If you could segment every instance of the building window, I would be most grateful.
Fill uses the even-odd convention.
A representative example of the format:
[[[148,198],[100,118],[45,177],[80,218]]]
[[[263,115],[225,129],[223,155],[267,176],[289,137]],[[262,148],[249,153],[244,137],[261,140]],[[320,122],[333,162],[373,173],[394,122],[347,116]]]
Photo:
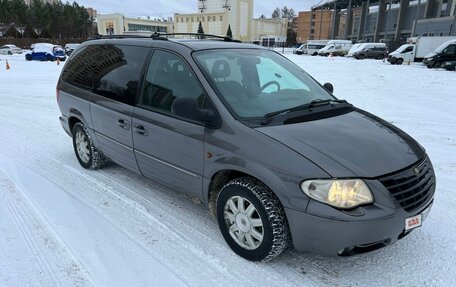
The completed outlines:
[[[208,16],[207,19],[208,22],[210,22],[211,18],[211,16]]]
[[[310,33],[313,34],[314,34],[314,29],[311,29]]]
[[[138,24],[128,23],[128,31],[138,31],[157,32],[167,32],[167,28],[162,26],[148,25]]]
[[[202,18],[202,22],[204,22],[205,21],[205,17],[203,16]]]
[[[184,18],[182,16],[181,18],[181,22],[183,23],[184,22]]]
[[[221,14],[220,19],[220,21],[223,21],[223,16]]]
[[[216,21],[216,16],[213,16],[213,19],[211,20]]]
[[[196,17],[196,21],[199,22],[199,17]]]
[[[428,35],[428,33],[423,33],[423,35],[424,37]]]
[[[186,22],[189,22],[189,17],[186,17]]]
[[[191,17],[191,22],[194,22],[194,17]]]
[[[317,18],[316,17],[316,14],[312,14],[311,17],[313,19]]]
[[[179,18],[176,17],[176,22],[178,23],[179,22]]]

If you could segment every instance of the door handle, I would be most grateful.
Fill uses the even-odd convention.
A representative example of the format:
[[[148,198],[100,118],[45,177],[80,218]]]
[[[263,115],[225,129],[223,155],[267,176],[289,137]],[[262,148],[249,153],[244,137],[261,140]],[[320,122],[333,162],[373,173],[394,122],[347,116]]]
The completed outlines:
[[[123,128],[128,130],[129,128],[129,123],[128,121],[123,119],[119,119],[117,122],[118,125]]]
[[[147,135],[147,131],[144,126],[140,125],[135,125],[134,127],[134,131],[139,134],[143,135]]]

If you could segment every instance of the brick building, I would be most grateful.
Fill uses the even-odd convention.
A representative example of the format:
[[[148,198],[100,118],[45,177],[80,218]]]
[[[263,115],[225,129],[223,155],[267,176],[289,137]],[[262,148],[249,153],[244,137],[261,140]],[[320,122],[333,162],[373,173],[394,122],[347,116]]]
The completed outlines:
[[[317,11],[307,11],[299,12],[298,18],[297,39],[297,43],[303,43],[309,40],[331,39],[331,35],[332,11],[330,10],[321,10]]]

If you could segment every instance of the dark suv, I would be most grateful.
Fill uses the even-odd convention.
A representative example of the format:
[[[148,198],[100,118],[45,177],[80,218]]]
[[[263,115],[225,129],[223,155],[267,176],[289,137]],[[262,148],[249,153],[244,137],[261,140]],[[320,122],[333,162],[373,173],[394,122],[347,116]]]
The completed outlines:
[[[151,38],[120,38],[92,40],[84,43],[74,51],[63,70],[57,86],[57,99],[62,114],[60,120],[64,129],[72,138],[76,157],[84,168],[99,169],[109,160],[180,192],[196,197],[208,205],[218,222],[221,232],[227,243],[237,254],[249,260],[266,261],[279,255],[291,241],[297,250],[337,256],[348,256],[381,248],[402,238],[421,225],[432,205],[435,188],[434,171],[425,150],[407,134],[391,124],[332,95],[331,84],[321,85],[295,64],[272,50],[227,39],[171,39],[169,35],[156,35]]]
[[[363,59],[368,58],[379,59],[383,59],[387,57],[388,53],[386,47],[370,47],[356,52],[352,55],[357,59]]]

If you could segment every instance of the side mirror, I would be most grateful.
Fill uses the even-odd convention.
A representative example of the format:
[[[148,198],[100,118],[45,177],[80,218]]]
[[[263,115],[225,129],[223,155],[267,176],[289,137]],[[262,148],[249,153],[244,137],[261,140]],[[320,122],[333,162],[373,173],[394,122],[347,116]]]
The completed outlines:
[[[179,116],[184,118],[201,122],[205,124],[205,126],[212,128],[217,128],[220,126],[220,122],[216,114],[213,110],[200,108],[198,106],[197,100],[192,98],[177,98],[173,101],[171,109],[172,113]]]
[[[333,93],[334,89],[333,85],[330,83],[325,83],[323,86],[325,89],[331,93]]]

